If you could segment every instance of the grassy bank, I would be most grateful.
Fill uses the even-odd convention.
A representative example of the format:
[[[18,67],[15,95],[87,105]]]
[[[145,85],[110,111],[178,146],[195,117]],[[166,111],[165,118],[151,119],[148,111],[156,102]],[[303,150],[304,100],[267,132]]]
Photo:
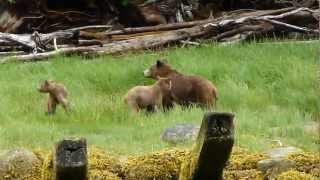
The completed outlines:
[[[161,149],[170,145],[162,143],[159,137],[164,129],[175,124],[186,123],[200,124],[204,112],[199,109],[192,109],[183,111],[178,107],[167,113],[158,113],[148,116],[143,114],[137,115],[130,114],[123,104],[122,98],[128,89],[136,85],[153,83],[153,81],[143,77],[142,71],[154,63],[157,58],[166,57],[175,68],[186,74],[196,74],[208,78],[217,86],[219,93],[218,111],[227,111],[234,112],[236,116],[236,145],[258,151],[269,147],[273,144],[272,140],[280,140],[286,145],[293,145],[309,151],[315,151],[320,147],[315,142],[317,136],[303,132],[303,126],[306,121],[315,120],[319,122],[319,88],[316,71],[319,66],[317,59],[319,57],[318,44],[255,44],[228,46],[209,45],[201,48],[175,49],[157,53],[149,52],[144,54],[121,57],[101,57],[88,61],[79,60],[79,57],[56,57],[49,62],[0,65],[0,149],[19,147],[35,148],[39,147],[50,148],[54,142],[63,137],[86,137],[90,145],[95,145],[109,151],[123,153],[138,153]],[[40,82],[46,79],[53,79],[65,84],[70,92],[70,97],[72,113],[67,117],[60,107],[56,116],[50,117],[44,115],[46,95],[37,93],[36,89]]]

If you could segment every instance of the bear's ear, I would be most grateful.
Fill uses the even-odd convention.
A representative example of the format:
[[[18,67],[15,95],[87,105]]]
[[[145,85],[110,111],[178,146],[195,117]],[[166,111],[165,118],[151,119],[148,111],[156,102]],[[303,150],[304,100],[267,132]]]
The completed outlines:
[[[156,65],[157,67],[161,67],[164,63],[160,60],[157,60]]]
[[[45,85],[49,85],[48,86],[54,82],[53,80],[45,80]]]

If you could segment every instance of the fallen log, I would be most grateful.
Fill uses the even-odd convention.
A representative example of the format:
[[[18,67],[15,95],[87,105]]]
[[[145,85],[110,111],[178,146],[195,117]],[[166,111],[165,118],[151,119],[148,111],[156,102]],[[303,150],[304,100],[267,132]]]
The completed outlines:
[[[15,51],[13,52],[0,52],[0,58],[2,56],[6,56],[19,55],[23,55],[27,54],[23,51]]]
[[[141,38],[132,39],[115,42],[110,43],[106,44],[102,47],[98,46],[76,47],[66,48],[62,48],[55,51],[33,54],[17,56],[13,56],[0,60],[0,63],[5,63],[11,60],[26,61],[35,61],[45,59],[54,56],[58,54],[64,54],[66,55],[71,54],[75,54],[80,53],[100,55],[105,54],[112,54],[120,52],[125,52],[131,50],[136,50],[155,47],[185,39],[198,37],[202,35],[206,34],[214,29],[213,27],[209,27],[195,26],[197,27],[181,29],[173,31],[164,32],[160,34],[142,36]]]
[[[61,41],[66,41],[72,43],[74,42],[69,40],[74,39],[77,33],[75,31],[69,30],[71,31],[67,30],[65,31],[59,31],[47,34],[41,34],[37,32],[35,32],[32,34],[17,34],[1,33],[0,31],[0,37],[1,43],[6,44],[17,44],[24,47],[28,50],[30,51],[34,50],[37,51],[44,52],[47,50],[52,50],[52,48],[48,47],[48,44],[53,42],[54,39],[58,39]]]
[[[278,10],[272,10],[251,12],[242,14],[238,14],[220,19],[210,19],[202,21],[183,23],[179,23],[149,27],[125,29],[116,31],[104,32],[97,34],[89,32],[77,31],[81,29],[60,31],[47,34],[37,34],[33,36],[38,38],[31,38],[33,35],[14,35],[14,39],[27,38],[32,42],[21,43],[17,40],[8,39],[7,37],[0,38],[0,42],[7,45],[11,41],[15,44],[34,50],[32,54],[11,56],[0,59],[0,63],[9,62],[12,58],[21,61],[35,61],[45,59],[60,54],[77,54],[94,55],[111,54],[129,51],[133,50],[148,49],[166,45],[172,43],[181,43],[184,45],[191,40],[197,39],[212,39],[219,42],[229,42],[231,43],[244,41],[252,38],[261,37],[265,38],[278,32],[281,37],[285,33],[288,35],[293,32],[309,35],[307,37],[319,37],[319,32],[318,21],[320,14],[319,9],[313,10],[306,8],[299,8],[297,9],[289,8]],[[302,26],[300,21],[294,21],[295,18],[300,18],[305,17],[304,22],[311,23]]]
[[[265,32],[269,31],[274,27],[270,24],[264,23],[262,23],[258,25],[244,25],[237,28],[233,28],[232,30],[228,31],[225,32],[218,35],[214,37],[215,38],[213,39],[218,41],[224,39],[226,37],[234,36],[234,35],[243,33],[243,32],[260,31]]]
[[[9,44],[18,44],[28,49],[32,49],[36,46],[35,45],[34,41],[31,40],[31,35],[20,35],[5,33],[1,33],[0,31],[0,38],[2,41],[3,42],[7,42]]]
[[[239,18],[245,16],[255,16],[271,15],[275,14],[284,13],[294,9],[295,8],[286,8],[282,9],[272,10],[256,11],[247,13],[247,12],[243,13],[239,13],[239,11],[233,11],[229,12],[227,16],[214,19],[209,18],[209,19],[194,21],[184,22],[178,23],[164,24],[153,26],[142,27],[132,28],[125,28],[120,30],[116,30],[107,32],[98,32],[91,35],[92,38],[96,38],[101,39],[101,37],[105,37],[106,38],[115,35],[123,35],[136,34],[150,32],[166,31],[179,29],[192,27],[198,25],[209,23],[218,22],[228,18]],[[79,34],[80,38],[83,35]],[[82,31],[85,30],[83,27]],[[70,29],[73,30],[75,29]]]
[[[194,21],[177,23],[165,24],[160,24],[162,25],[144,27],[132,28],[126,28],[121,30],[117,30],[104,33],[107,35],[113,35],[130,34],[141,33],[145,32],[156,31],[166,31],[179,29],[192,27],[201,24],[205,24],[214,20],[212,19],[205,19],[207,20]]]

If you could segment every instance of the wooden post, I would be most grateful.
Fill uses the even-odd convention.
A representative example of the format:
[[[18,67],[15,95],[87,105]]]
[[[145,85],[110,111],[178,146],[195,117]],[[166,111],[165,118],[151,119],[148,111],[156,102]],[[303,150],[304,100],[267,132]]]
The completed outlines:
[[[226,163],[230,156],[232,149],[234,141],[234,127],[233,123],[234,115],[230,113],[206,113],[204,116],[197,140],[196,145],[192,151],[189,159],[186,160],[182,166],[180,175],[179,180],[223,180],[223,168],[225,167]]]
[[[87,163],[88,165],[87,156],[87,148],[86,141],[85,139],[81,139],[69,140],[64,139],[59,142],[58,143],[55,148],[55,151],[53,159],[54,173],[54,179],[57,180],[85,180],[87,176]]]

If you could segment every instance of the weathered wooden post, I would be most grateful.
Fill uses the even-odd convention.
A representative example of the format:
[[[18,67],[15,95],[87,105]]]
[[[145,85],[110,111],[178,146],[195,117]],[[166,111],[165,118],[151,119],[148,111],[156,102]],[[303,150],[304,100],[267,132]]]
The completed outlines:
[[[206,113],[204,116],[197,140],[196,145],[192,151],[189,158],[182,164],[179,180],[223,180],[223,170],[229,157],[231,153],[234,142],[234,127],[233,123],[234,115],[231,113]]]
[[[84,139],[77,139],[73,140],[67,139],[69,140],[63,139],[65,140],[62,140],[56,145],[53,159],[54,175],[54,180],[85,180],[87,177],[87,166],[88,162],[87,157],[87,149],[86,140]]]

